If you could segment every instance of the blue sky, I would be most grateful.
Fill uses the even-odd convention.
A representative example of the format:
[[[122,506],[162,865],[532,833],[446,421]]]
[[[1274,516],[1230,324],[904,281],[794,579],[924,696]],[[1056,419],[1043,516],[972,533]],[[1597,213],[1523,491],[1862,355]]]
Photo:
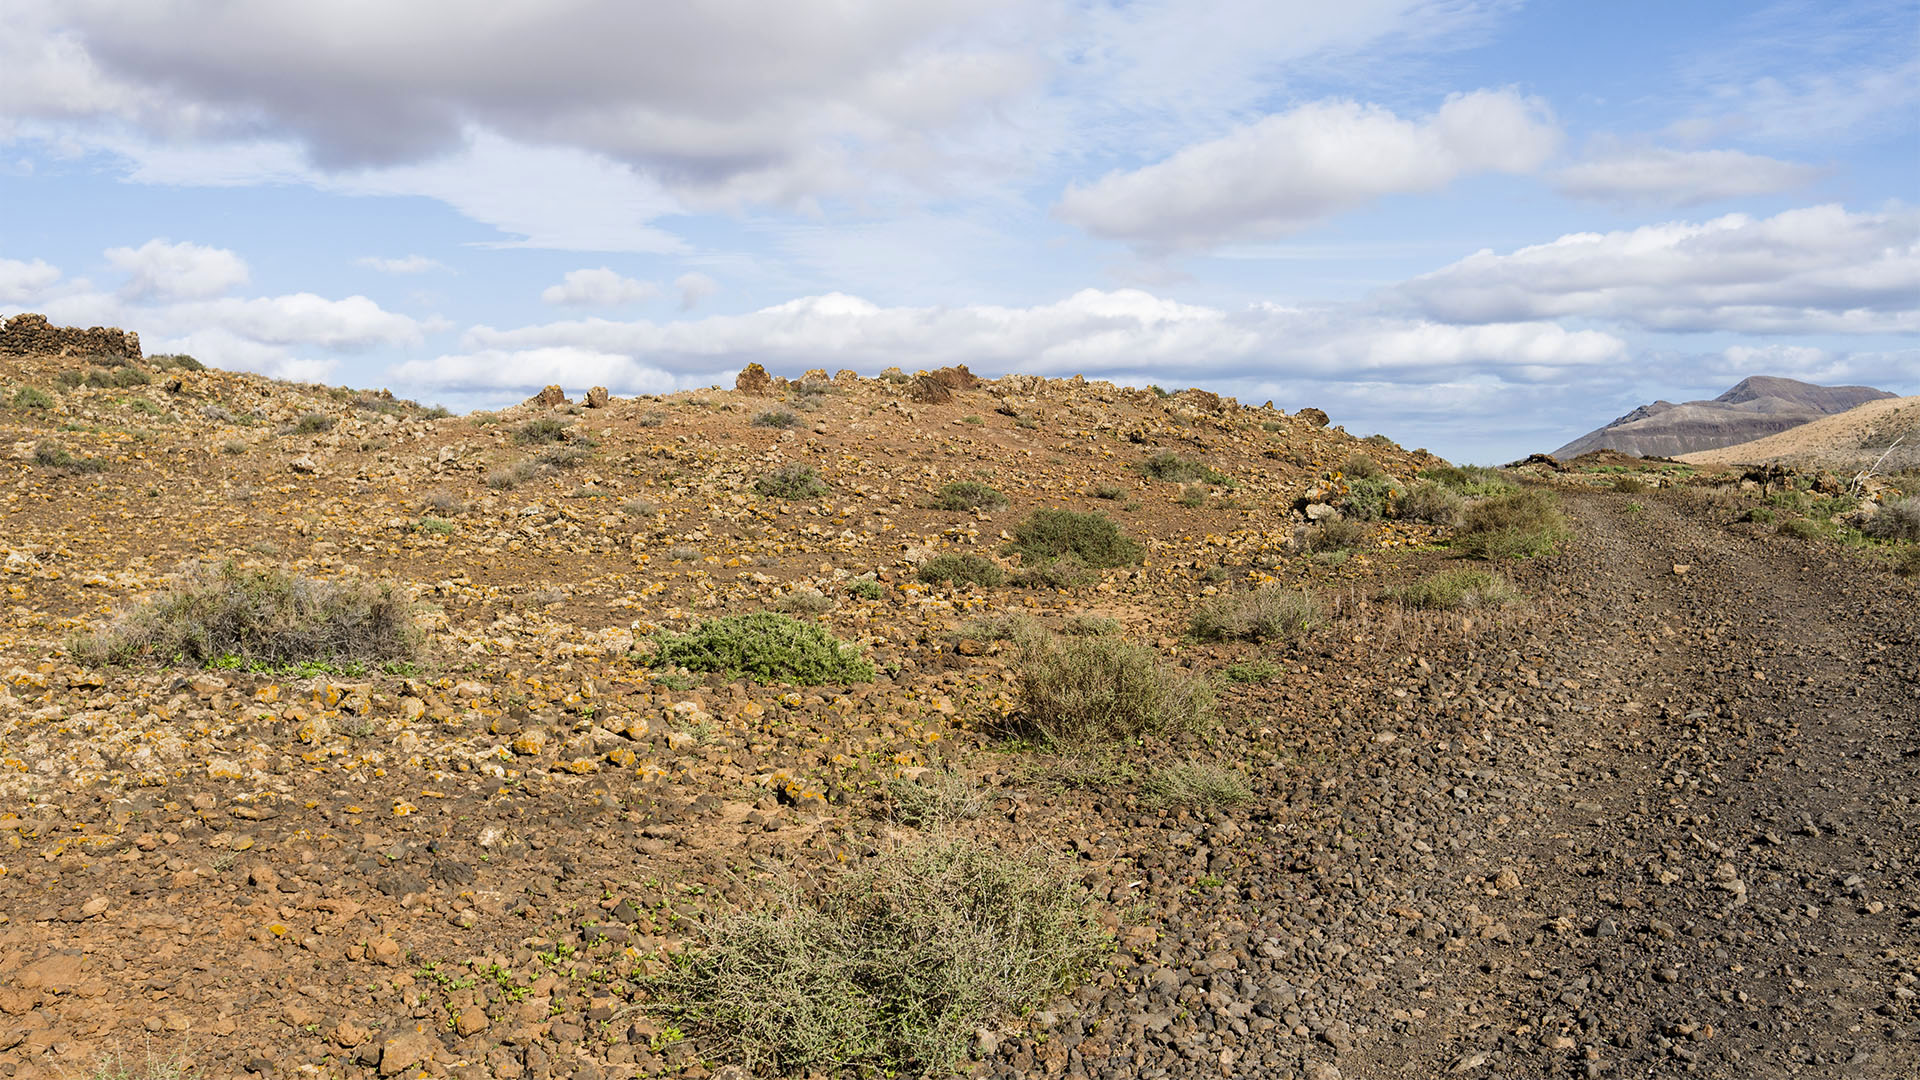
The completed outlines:
[[[1381,432],[1461,461],[1495,461],[1554,446],[1649,399],[1706,397],[1755,372],[1920,391],[1920,7],[1912,3],[1527,3],[1511,0],[1077,2],[1073,0],[722,0],[663,6],[592,0],[454,3],[0,0],[0,310],[140,330],[149,351],[188,351],[217,365],[395,392],[464,409],[512,403],[549,382],[635,394],[723,382],[750,360],[780,372],[948,365],[1214,389],[1289,410],[1318,405],[1355,433]]]

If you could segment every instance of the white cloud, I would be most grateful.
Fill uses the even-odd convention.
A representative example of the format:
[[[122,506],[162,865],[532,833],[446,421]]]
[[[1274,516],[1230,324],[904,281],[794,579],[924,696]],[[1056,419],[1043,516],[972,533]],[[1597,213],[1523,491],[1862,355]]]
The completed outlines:
[[[30,262],[0,258],[0,301],[11,303],[30,303],[37,299],[59,281],[62,275],[59,269],[39,259]]]
[[[1703,358],[1701,369],[1733,379],[1756,374],[1783,376],[1821,384],[1855,383],[1889,388],[1912,384],[1916,372],[1920,372],[1920,349],[1841,351],[1812,346],[1775,343],[1763,345],[1734,345]]]
[[[1605,147],[1585,160],[1558,171],[1552,179],[1559,192],[1577,199],[1619,204],[1647,203],[1674,206],[1690,206],[1733,198],[1778,193],[1803,187],[1816,181],[1825,171],[1818,167],[1730,150],[1685,151],[1654,147]]]
[[[1343,100],[1310,104],[1244,126],[1220,138],[1189,146],[1163,161],[1128,172],[1114,172],[1087,186],[1070,186],[1055,211],[1063,219],[1153,253],[1210,247],[1223,242],[1297,231],[1335,214],[1390,194],[1434,190],[1465,174],[1486,171],[1526,172],[1537,168],[1556,149],[1560,134],[1542,102],[1502,90],[1451,96],[1435,114],[1418,120],[1403,119],[1380,107]]]
[[[659,289],[655,283],[626,278],[608,267],[581,269],[566,273],[561,283],[546,288],[542,293],[542,300],[551,305],[607,308],[625,306],[645,301],[658,295]]]
[[[309,292],[251,299],[227,298],[181,303],[146,309],[131,315],[129,325],[155,325],[162,333],[187,334],[206,328],[218,328],[254,342],[273,345],[310,345],[349,351],[379,345],[420,345],[428,327],[410,317],[387,311],[362,295],[332,301]]]
[[[679,308],[684,311],[690,310],[720,290],[718,282],[708,275],[697,271],[693,271],[681,275],[675,279],[673,284],[680,296]]]
[[[275,378],[306,382],[323,382],[328,380],[339,367],[339,361],[333,357],[300,355],[287,345],[271,344],[243,337],[225,328],[212,327],[174,336],[146,337],[142,342],[149,353],[186,353],[209,365],[226,370],[249,371]]]
[[[1453,323],[1571,318],[1612,319],[1654,330],[1685,331],[1725,330],[1752,333],[1891,333],[1920,331],[1920,210],[1897,208],[1878,213],[1854,213],[1832,204],[1788,211],[1762,220],[1735,213],[1700,223],[1677,222],[1603,234],[1579,233],[1503,255],[1486,250],[1398,286],[1394,293],[1435,318]]]
[[[871,373],[887,366],[932,367],[965,362],[978,371],[1135,378],[1234,378],[1281,371],[1307,379],[1390,372],[1416,382],[1456,377],[1463,370],[1499,370],[1523,381],[1622,359],[1626,346],[1609,334],[1542,323],[1458,327],[1333,309],[1257,305],[1236,312],[1169,301],[1138,290],[1085,290],[1056,303],[1026,307],[882,307],[843,293],[806,297],[745,314],[666,322],[590,319],[507,329],[475,327],[464,336],[463,353],[402,365],[394,377],[410,384],[455,388],[469,383],[519,388],[605,376],[606,385],[640,389],[661,372],[731,372],[754,360],[781,369],[850,365]],[[565,363],[579,363],[582,370],[557,380]]]
[[[356,260],[357,264],[384,273],[400,275],[418,274],[436,270],[450,270],[445,264],[437,260],[417,254],[411,254],[395,258],[375,256],[365,256]]]
[[[121,294],[129,298],[188,299],[218,296],[248,281],[249,273],[246,263],[232,251],[198,245],[188,242],[173,243],[162,239],[153,239],[138,248],[118,247],[105,250],[104,255],[113,266],[129,275]]]

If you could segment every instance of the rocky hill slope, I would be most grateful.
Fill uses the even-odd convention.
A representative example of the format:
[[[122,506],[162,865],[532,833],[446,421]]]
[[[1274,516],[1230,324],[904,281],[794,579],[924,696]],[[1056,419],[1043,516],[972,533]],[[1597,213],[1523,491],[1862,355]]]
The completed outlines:
[[[1812,470],[1821,469],[1851,471],[1877,465],[1882,472],[1892,473],[1920,465],[1920,396],[1881,398],[1831,416],[1824,417],[1775,435],[1732,446],[1682,455],[1680,461],[1710,467],[1749,464],[1789,464]]]
[[[1641,457],[1670,457],[1748,442],[1875,400],[1894,396],[1882,390],[1857,386],[1825,387],[1779,377],[1752,375],[1712,400],[1676,404],[1662,400],[1636,409],[1554,451],[1553,456],[1563,460],[1606,448]]]
[[[1613,492],[1568,482],[1559,551],[1537,558],[1463,559],[1475,528],[1520,529],[1551,497],[1328,426],[1320,414],[1068,379],[743,372],[737,388],[628,399],[553,390],[512,409],[453,417],[378,393],[279,382],[134,355],[9,354],[0,383],[0,1076],[441,1077],[607,1080],[851,1074],[831,1061],[898,1051],[883,1040],[843,1039],[796,1065],[708,1011],[663,1013],[668,975],[794,955],[799,968],[734,984],[819,1022],[778,1037],[847,1035],[861,973],[808,959],[838,938],[792,936],[791,912],[854,881],[861,926],[900,916],[869,887],[926,851],[986,850],[991,880],[1045,880],[1105,944],[1030,1008],[1001,1007],[942,1043],[972,1076],[1754,1076],[1843,1068],[1852,1078],[1910,1077],[1920,1063],[1915,833],[1920,826],[1920,662],[1915,585],[1886,560],[1915,546],[1841,544],[1762,528],[1758,485],[1680,486],[1676,466]],[[405,657],[255,660],[169,629],[217,629],[209,612],[260,608],[345,630],[339,645],[403,644]],[[695,637],[753,614],[779,675],[706,669],[739,638]],[[1045,557],[1038,535],[1097,541],[1085,562]],[[1048,940],[1066,924],[1041,920],[975,953]],[[151,603],[212,582],[199,607]],[[937,948],[946,936],[917,923],[903,943]],[[266,652],[271,625],[231,648]]]

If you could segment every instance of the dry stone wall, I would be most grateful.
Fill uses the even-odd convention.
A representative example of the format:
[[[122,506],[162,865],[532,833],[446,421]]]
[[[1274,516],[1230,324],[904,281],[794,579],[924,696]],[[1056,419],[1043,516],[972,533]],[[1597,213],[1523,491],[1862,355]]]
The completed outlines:
[[[53,326],[43,314],[21,313],[6,320],[0,327],[0,353],[119,357],[131,360],[141,359],[142,355],[138,334],[115,328],[97,327],[83,328]]]

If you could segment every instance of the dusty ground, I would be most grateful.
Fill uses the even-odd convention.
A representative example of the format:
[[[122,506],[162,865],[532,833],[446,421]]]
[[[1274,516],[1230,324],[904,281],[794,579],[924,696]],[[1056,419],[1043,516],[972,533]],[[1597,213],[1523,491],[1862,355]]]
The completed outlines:
[[[10,620],[0,645],[0,1076],[89,1075],[111,1059],[179,1061],[212,1075],[703,1076],[722,1066],[636,1009],[635,986],[703,915],[755,903],[775,880],[822,880],[901,838],[880,789],[890,777],[950,762],[991,795],[975,831],[1013,849],[1036,840],[1077,856],[1119,939],[1115,963],[1056,1007],[981,1038],[981,1075],[1346,1077],[1771,1075],[1910,1077],[1920,1070],[1919,601],[1876,551],[1797,539],[1734,520],[1753,495],[1669,487],[1632,496],[1566,487],[1577,536],[1560,555],[1507,568],[1529,599],[1513,610],[1468,615],[1403,612],[1376,591],[1452,562],[1429,527],[1379,523],[1352,559],[1316,559],[1290,548],[1296,506],[1360,449],[1403,478],[1430,460],[1277,413],[1100,386],[1007,379],[929,405],[887,380],[842,380],[787,432],[748,423],[781,400],[710,392],[582,410],[436,419],[378,400],[208,372],[143,388],[54,390],[50,409],[5,410],[0,537]],[[416,670],[295,677],[162,669],[88,670],[64,655],[64,637],[148,593],[181,558],[229,555],[325,575],[351,567],[400,579],[428,606],[432,642]],[[1005,651],[961,655],[946,634],[965,618],[1011,610],[1049,621],[1097,613],[1196,672],[1266,662],[1254,682],[1222,681],[1219,736],[1112,758],[1043,754],[998,739],[994,721],[1017,708]],[[824,618],[886,669],[876,684],[803,689],[661,679],[630,651],[654,627],[778,605],[816,587],[836,602]],[[1147,564],[1069,591],[947,590],[917,583],[912,566],[930,550],[997,552],[1000,534],[1034,506],[1104,510],[1150,544]],[[1267,578],[1314,588],[1335,614],[1325,627],[1283,645],[1197,645],[1182,635],[1203,594]],[[1140,790],[1153,768],[1186,757],[1241,771],[1255,799],[1223,815],[1152,809]],[[510,441],[517,424],[548,414],[594,436],[583,460],[496,490],[487,474],[540,451]],[[1237,481],[1190,505],[1133,466],[1160,448],[1203,459]],[[754,477],[795,460],[815,463],[836,490],[820,502],[784,505],[750,494]],[[1011,508],[977,515],[922,508],[940,482],[979,475],[1009,494]],[[30,463],[42,438],[112,462],[85,475]],[[62,360],[24,360],[14,381],[51,387]],[[310,410],[336,418],[329,432],[275,434]],[[872,571],[886,588],[878,601],[847,595],[848,580]]]

